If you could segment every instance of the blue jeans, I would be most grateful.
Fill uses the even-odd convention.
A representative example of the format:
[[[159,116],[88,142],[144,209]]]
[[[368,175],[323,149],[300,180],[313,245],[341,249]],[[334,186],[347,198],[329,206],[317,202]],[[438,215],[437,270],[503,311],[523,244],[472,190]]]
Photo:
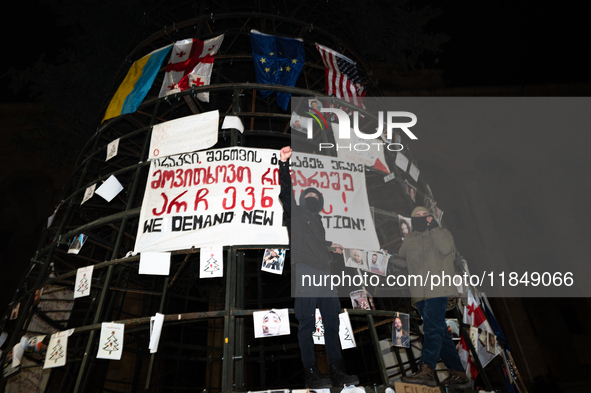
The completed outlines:
[[[447,329],[445,321],[445,317],[447,305],[447,297],[440,297],[424,300],[416,303],[416,306],[423,320],[423,327],[424,339],[421,357],[421,363],[425,363],[431,366],[435,371],[435,366],[440,358],[448,369],[452,369],[456,371],[465,372],[455,346]]]

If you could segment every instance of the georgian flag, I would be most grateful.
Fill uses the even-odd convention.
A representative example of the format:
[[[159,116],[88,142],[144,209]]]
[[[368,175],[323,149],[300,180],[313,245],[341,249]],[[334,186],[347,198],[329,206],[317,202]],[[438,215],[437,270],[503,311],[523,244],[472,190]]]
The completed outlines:
[[[470,381],[472,387],[474,387],[474,382],[479,373],[470,353],[469,348],[462,334],[459,342],[456,347],[461,361],[465,371],[466,375]]]
[[[489,333],[494,334],[494,332],[484,314],[480,305],[480,301],[478,295],[474,296],[472,290],[468,287],[467,294],[467,306],[465,306],[463,320],[464,323],[486,331]],[[485,345],[476,340],[475,347],[480,363],[484,368],[496,355],[496,353],[489,353]],[[459,347],[457,351],[460,351]],[[460,358],[462,355],[460,352]],[[471,367],[475,367],[472,364]],[[475,378],[474,374],[473,378]]]
[[[159,96],[162,97],[189,89],[193,86],[197,86],[209,85],[215,56],[219,49],[225,36],[223,34],[217,37],[203,41],[196,39],[187,39],[176,42],[173,46],[169,62],[167,66]],[[209,92],[198,93],[197,97],[200,101],[209,102]]]
[[[485,330],[492,333],[493,331],[488,323],[484,314],[480,306],[480,302],[478,298],[474,296],[470,288],[467,288],[467,306],[464,307],[464,311],[463,320],[464,324],[468,324]]]

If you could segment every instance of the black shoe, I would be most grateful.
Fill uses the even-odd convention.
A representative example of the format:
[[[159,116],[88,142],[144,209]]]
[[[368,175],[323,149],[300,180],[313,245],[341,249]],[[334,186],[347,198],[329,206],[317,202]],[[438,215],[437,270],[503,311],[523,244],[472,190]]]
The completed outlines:
[[[416,372],[410,376],[402,377],[401,380],[406,383],[424,385],[431,387],[436,387],[437,383],[435,379],[434,372],[430,365],[426,364],[427,363],[422,363]]]
[[[334,364],[329,366],[330,374],[330,378],[333,387],[343,387],[343,385],[355,385],[359,384],[359,378],[355,375],[348,375],[340,369],[339,365]]]
[[[471,386],[470,382],[465,373],[461,371],[450,369],[448,378],[444,379],[439,385],[445,387],[464,388],[462,389],[470,388]]]
[[[305,383],[305,387],[311,389],[318,389],[331,388],[332,384],[330,379],[324,377],[319,371],[316,366],[309,368],[305,368],[306,379]]]

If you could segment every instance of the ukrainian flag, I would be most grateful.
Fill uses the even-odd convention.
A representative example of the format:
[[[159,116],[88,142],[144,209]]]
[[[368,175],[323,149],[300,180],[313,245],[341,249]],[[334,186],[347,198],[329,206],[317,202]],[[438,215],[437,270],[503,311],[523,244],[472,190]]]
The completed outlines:
[[[164,60],[167,56],[173,44],[156,50],[133,63],[124,80],[117,90],[106,111],[103,121],[123,114],[132,113],[139,107],[151,87],[156,76]]]

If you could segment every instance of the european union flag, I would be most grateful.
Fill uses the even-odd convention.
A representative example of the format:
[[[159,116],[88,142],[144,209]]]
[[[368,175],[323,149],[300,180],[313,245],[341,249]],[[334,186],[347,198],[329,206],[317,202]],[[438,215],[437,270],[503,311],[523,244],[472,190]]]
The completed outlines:
[[[278,37],[261,33],[255,30],[251,30],[250,34],[252,49],[254,66],[257,83],[294,86],[303,67],[305,58],[302,40]],[[277,92],[277,104],[285,110],[287,110],[291,93]],[[261,94],[264,98],[268,96],[273,92],[270,90],[261,90]]]

